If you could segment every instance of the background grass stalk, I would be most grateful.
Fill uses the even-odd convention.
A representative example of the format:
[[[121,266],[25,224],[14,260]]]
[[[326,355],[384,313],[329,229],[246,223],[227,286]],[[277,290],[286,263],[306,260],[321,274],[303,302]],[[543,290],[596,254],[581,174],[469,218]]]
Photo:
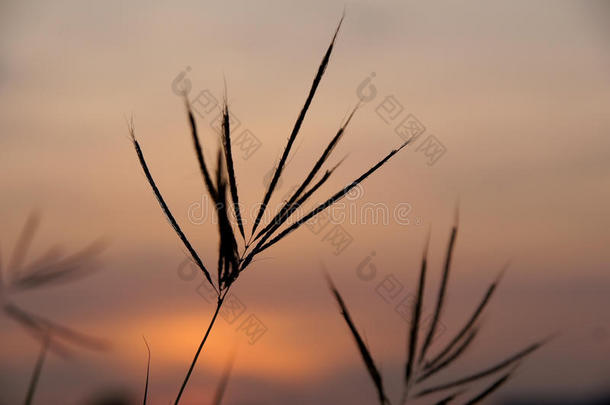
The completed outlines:
[[[50,342],[50,338],[51,337],[47,336],[42,343],[41,350],[36,363],[29,385],[26,397],[24,403],[26,405],[30,405],[32,402],[45,359],[48,348]]]

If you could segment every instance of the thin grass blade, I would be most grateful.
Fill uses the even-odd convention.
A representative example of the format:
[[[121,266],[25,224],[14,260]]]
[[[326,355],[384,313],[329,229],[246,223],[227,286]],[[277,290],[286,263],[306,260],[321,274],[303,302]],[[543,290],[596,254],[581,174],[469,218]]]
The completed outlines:
[[[32,213],[28,217],[21,232],[7,266],[9,272],[10,280],[14,280],[18,279],[21,266],[22,266],[33,239],[40,223],[40,215],[36,213]]]
[[[470,400],[463,405],[474,405],[479,403],[498,389],[504,384],[505,384],[512,375],[514,370],[507,373],[493,383],[482,392]]]
[[[260,252],[265,243],[281,225],[309,199],[328,179],[341,162],[339,162],[336,166],[326,171],[322,178],[300,197],[285,214],[283,218],[280,218],[275,227],[272,227],[260,240],[254,249],[246,257],[242,263],[240,270],[244,270],[254,257],[254,256]]]
[[[357,345],[359,351],[371,378],[377,390],[379,400],[382,405],[388,403],[388,400],[384,390],[382,378],[367,347],[359,333],[340,294],[329,275],[327,273],[326,277],[330,289],[340,307],[342,315],[349,328],[352,335]]]
[[[413,372],[413,368],[415,361],[417,346],[417,339],[419,334],[420,320],[424,294],[427,264],[427,260],[429,241],[429,234],[423,253],[419,278],[416,302],[413,308],[409,338],[407,359],[405,373],[405,387],[408,387]]]
[[[473,382],[488,376],[506,368],[514,364],[532,353],[538,349],[548,341],[548,339],[533,344],[524,349],[492,366],[481,371],[452,381],[434,386],[423,390],[418,393],[417,397],[423,396],[440,391],[460,386],[468,383]]]
[[[193,142],[197,157],[200,168],[204,181],[204,183],[210,195],[213,200],[215,199],[216,191],[213,184],[208,170],[205,161],[204,156],[198,134],[197,129],[196,122],[189,103],[185,95],[185,101]]]
[[[138,157],[140,164],[158,202],[163,212],[166,216],[172,227],[182,242],[189,252],[194,261],[201,270],[207,280],[214,289],[218,292],[217,288],[212,281],[210,273],[204,265],[201,259],[190,243],[178,224],[168,207],[159,190],[151,174],[139,144],[135,136],[135,129],[131,121],[129,128],[130,136]]]
[[[260,245],[262,245],[268,238],[272,236],[275,231],[295,212],[297,212],[300,207],[322,186],[323,186],[341,162],[339,162],[336,166],[326,171],[323,175],[311,188],[306,191],[291,205],[290,209],[286,212],[284,217],[280,219],[280,220],[276,227],[271,228],[268,233],[261,241]]]
[[[456,216],[456,222],[452,229],[446,255],[441,283],[438,294],[434,314],[427,334],[419,356],[419,363],[421,364],[424,360],[432,340],[435,335],[437,326],[443,309],[444,300],[446,293],[447,286],[451,264],[451,260],[455,243],[458,228],[457,215]]]
[[[358,107],[357,105],[349,116],[344,124],[340,128],[325,149],[320,157],[316,162],[305,179],[289,199],[282,207],[276,216],[272,219],[268,225],[257,234],[254,240],[267,233],[272,229],[280,226],[283,221],[282,220],[291,209],[293,205],[313,180],[334,149],[344,133],[345,129],[351,120]]]
[[[331,197],[326,201],[311,211],[302,218],[298,220],[275,237],[265,245],[258,251],[263,251],[276,243],[293,231],[298,228],[304,223],[315,216],[342,198],[354,188],[382,166],[392,157],[409,143],[409,139],[398,148],[393,150],[381,160],[358,178]]]
[[[242,236],[245,240],[245,235],[242,220],[235,174],[231,145],[230,131],[229,112],[226,100],[226,94],[223,111],[222,130],[222,143],[224,151],[227,171],[234,212],[236,216],[237,225]]]
[[[8,316],[26,328],[32,331],[36,334],[41,334],[43,331],[42,327],[38,323],[31,315],[21,310],[12,304],[8,303],[3,306],[3,309]]]
[[[219,258],[219,289],[221,290],[229,286],[237,276],[239,267],[238,258],[238,248],[237,243],[232,226],[229,219],[227,207],[227,182],[225,176],[225,165],[222,152],[219,148],[218,155],[216,177],[216,188],[217,192],[216,199],[216,209],[218,216],[218,229],[220,237]]]
[[[272,195],[276,187],[293,144],[301,127],[303,121],[326,69],[330,59],[337,35],[341,26],[344,17],[342,16],[337,27],[330,44],[323,58],[313,82],[304,105],[299,114],[282,155],[266,192],[252,228],[252,234],[254,234],[263,216]]]
[[[51,263],[55,263],[61,260],[63,256],[63,252],[60,246],[55,245],[49,248],[45,253],[41,255],[35,260],[30,262],[24,269],[24,273],[28,274],[35,271],[34,269],[40,268]]]
[[[467,322],[451,341],[447,345],[442,351],[426,364],[424,368],[428,369],[432,368],[448,354],[464,336],[466,336],[473,327],[477,321],[490,300],[498,285],[507,267],[505,267],[488,289],[486,293],[481,301]]]
[[[86,276],[92,272],[97,268],[96,256],[103,251],[106,245],[103,241],[98,240],[73,255],[57,260],[56,251],[52,250],[41,259],[24,269],[23,274],[11,287],[18,290],[23,290],[63,283],[80,279]]]
[[[433,367],[426,370],[422,375],[417,378],[417,383],[420,383],[424,381],[450,365],[462,355],[467,349],[474,340],[478,333],[479,329],[474,327],[468,334],[461,344],[456,347],[455,351],[448,355],[444,360],[439,362]]]

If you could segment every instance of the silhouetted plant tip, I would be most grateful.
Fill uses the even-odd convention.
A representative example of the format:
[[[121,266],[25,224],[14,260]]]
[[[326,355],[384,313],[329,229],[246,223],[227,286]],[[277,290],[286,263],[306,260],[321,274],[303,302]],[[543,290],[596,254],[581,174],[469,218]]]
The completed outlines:
[[[550,339],[534,343],[522,350],[480,371],[443,383],[437,383],[427,388],[419,388],[420,384],[434,377],[438,372],[445,370],[461,357],[471,345],[479,331],[478,319],[491,298],[505,270],[505,268],[491,285],[472,315],[456,335],[433,359],[428,359],[425,347],[430,345],[435,336],[429,338],[432,325],[428,330],[425,341],[421,345],[420,357],[416,363],[415,358],[419,346],[418,337],[421,330],[421,313],[423,305],[428,258],[427,260],[428,242],[426,242],[422,259],[416,296],[409,329],[407,334],[408,340],[403,392],[399,404],[405,404],[412,399],[453,389],[458,389],[439,400],[436,404],[449,404],[459,395],[471,389],[470,385],[512,367],[510,371],[468,402],[474,404],[489,395],[504,383],[523,359],[534,352]],[[359,335],[340,295],[330,278],[327,276],[331,291],[342,309],[344,320],[348,325],[378,393],[381,400],[389,402],[381,384],[381,378],[369,352]],[[440,322],[442,306],[446,295],[451,259],[458,229],[456,221],[450,235],[443,271],[443,276],[434,315],[436,322]],[[411,390],[415,386],[418,390],[416,394],[411,395]]]
[[[129,122],[129,132],[141,166],[154,194],[171,225],[206,279],[215,290],[218,298],[216,310],[181,387],[175,402],[179,402],[206,339],[229,290],[240,274],[252,263],[256,256],[278,242],[303,224],[341,199],[351,190],[384,165],[389,159],[406,146],[408,142],[393,150],[371,168],[355,180],[337,192],[317,207],[291,224],[282,229],[287,220],[324,185],[339,164],[326,170],[324,167],[353,117],[359,105],[354,108],[331,139],[299,187],[282,206],[279,211],[268,224],[260,224],[288,160],[296,139],[331,57],[335,42],[343,20],[342,16],[319,66],[304,104],[300,111],[278,163],[274,167],[273,173],[258,210],[249,235],[245,235],[243,220],[239,206],[239,191],[231,145],[230,111],[228,105],[225,84],[225,95],[220,113],[222,124],[216,170],[214,178],[204,157],[206,150],[198,133],[195,118],[185,94],[185,104],[194,147],[205,187],[215,204],[215,210],[218,217],[218,230],[219,240],[216,281],[214,282],[210,272],[178,224],[162,196],[151,174],[138,141],[136,140],[133,122]],[[229,198],[236,220],[236,227],[231,223],[229,213]],[[237,231],[241,234],[244,244],[241,250],[236,237]],[[257,233],[258,225],[263,225],[261,230]],[[255,240],[257,245],[250,246]]]

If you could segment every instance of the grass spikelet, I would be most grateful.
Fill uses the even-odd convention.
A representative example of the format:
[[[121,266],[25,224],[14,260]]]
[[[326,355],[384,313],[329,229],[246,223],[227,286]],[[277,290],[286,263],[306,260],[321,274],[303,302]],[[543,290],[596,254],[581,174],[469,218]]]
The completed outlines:
[[[225,156],[226,166],[233,206],[234,211],[238,227],[243,239],[245,239],[245,235],[242,220],[239,202],[236,179],[231,146],[229,113],[225,92],[225,99],[223,108],[222,131],[222,143]]]
[[[11,285],[11,289],[16,290],[24,290],[68,282],[81,278],[94,271],[96,267],[93,259],[105,249],[106,245],[103,240],[98,240],[76,253],[62,259],[59,249],[56,247],[51,248],[48,252],[36,261],[29,265],[23,267],[18,279]]]
[[[458,218],[456,212],[456,218],[455,223],[452,229],[446,255],[441,283],[438,294],[432,321],[420,352],[419,363],[421,364],[425,357],[428,349],[436,332],[436,329],[442,312],[447,286],[451,264],[451,260],[458,229]]]
[[[377,390],[379,401],[381,405],[387,404],[388,400],[384,390],[382,378],[367,347],[359,333],[339,292],[336,288],[329,275],[327,274],[326,276],[329,287],[337,302],[340,307],[342,316],[348,326],[353,337],[356,342],[359,351],[371,378]]]
[[[276,243],[293,231],[298,228],[304,223],[315,216],[342,198],[354,188],[382,166],[392,157],[410,142],[410,140],[404,143],[398,148],[393,150],[375,165],[351,183],[314,209],[280,233],[265,245],[261,247],[259,251],[263,251]]]
[[[225,176],[225,167],[222,153],[219,148],[217,164],[216,188],[217,192],[216,197],[216,208],[218,216],[218,222],[220,239],[219,246],[219,266],[218,270],[219,290],[227,289],[237,276],[239,268],[238,257],[238,248],[236,239],[229,218],[227,207],[227,182]]]
[[[259,210],[252,228],[252,234],[254,234],[262,218],[279,179],[293,144],[301,127],[303,121],[326,69],[330,59],[337,35],[343,21],[344,16],[342,16],[336,29],[330,44],[322,60],[315,77],[304,105],[301,110],[290,135],[286,146],[277,166],[273,176],[265,194]]]
[[[511,377],[514,370],[513,370],[508,373],[504,375],[497,380],[482,392],[464,404],[465,405],[474,405],[481,402],[483,400],[507,382],[510,377]]]
[[[444,360],[439,362],[432,367],[427,369],[418,377],[417,382],[420,383],[424,381],[438,372],[450,365],[462,355],[474,340],[479,330],[478,328],[472,328],[464,340],[458,345],[454,351],[447,356]]]
[[[462,356],[474,341],[479,331],[479,321],[480,315],[492,296],[500,280],[502,273],[496,279],[488,289],[482,300],[465,325],[443,350],[432,360],[427,359],[425,351],[421,360],[415,361],[418,348],[418,338],[421,327],[421,314],[423,306],[428,260],[427,256],[429,237],[425,246],[421,264],[417,291],[408,333],[407,356],[403,379],[404,385],[402,396],[398,404],[405,405],[409,400],[449,390],[454,391],[435,403],[440,405],[452,403],[457,396],[469,390],[468,384],[473,383],[503,371],[512,366],[514,370],[522,360],[546,343],[550,338],[533,344],[485,369],[445,383],[435,383],[431,388],[420,388],[421,384],[432,378],[440,371],[446,369]],[[358,334],[348,314],[345,318],[356,341],[359,349],[376,386],[381,377],[376,375],[376,367],[372,373],[371,368],[374,364],[364,344]],[[440,294],[444,298],[450,266],[451,257],[457,234],[457,220],[451,233],[443,270],[443,277]],[[500,378],[497,382],[473,399],[484,398],[505,382],[507,378]],[[329,278],[329,284],[334,295],[342,309],[346,306]],[[435,310],[438,321],[443,298],[441,298]],[[415,395],[410,393],[416,391]]]
[[[293,205],[305,190],[314,178],[328,158],[341,138],[346,128],[359,106],[356,106],[349,116],[344,124],[340,128],[325,149],[320,157],[316,162],[305,179],[276,215],[264,229],[259,232],[255,238],[255,240],[259,238],[262,235],[270,232],[280,226],[287,213],[291,211]]]
[[[270,238],[277,228],[278,228],[295,212],[327,181],[330,176],[339,165],[340,161],[336,166],[325,172],[318,182],[317,182],[295,202],[294,202],[289,210],[285,212],[283,217],[278,220],[275,227],[272,227],[260,240],[256,246],[244,260],[241,268],[245,269],[255,255],[261,251],[266,241]]]
[[[417,339],[419,334],[420,320],[424,294],[427,263],[427,258],[429,242],[429,235],[423,251],[422,260],[418,284],[417,295],[416,301],[413,310],[411,321],[411,325],[409,337],[408,351],[405,374],[405,390],[407,390],[411,379],[417,348]]]
[[[204,183],[212,199],[215,200],[216,198],[216,191],[208,170],[206,165],[202,148],[200,140],[198,134],[197,129],[196,122],[189,103],[185,95],[185,104],[187,109],[187,113],[191,130],[194,148],[196,153],[201,172],[204,180]]]
[[[133,120],[129,124],[129,130],[132,142],[137,154],[140,164],[158,202],[163,212],[166,216],[172,227],[177,234],[179,238],[186,248],[196,264],[200,269],[209,283],[218,291],[211,278],[210,274],[197,253],[188,240],[172,214],[161,194],[151,174],[140,146],[135,136],[135,129],[133,125]],[[193,116],[189,109],[189,118]],[[212,194],[213,186],[212,184],[212,189],[208,188]],[[194,136],[196,139],[196,134]]]
[[[416,396],[419,397],[427,395],[436,392],[456,387],[479,380],[504,369],[514,364],[525,357],[529,355],[541,347],[546,341],[542,341],[533,344],[509,357],[497,363],[496,364],[481,371],[455,380],[437,385],[420,391]]]
[[[490,300],[498,285],[507,267],[504,268],[496,279],[490,286],[479,304],[469,319],[463,327],[441,352],[428,362],[426,362],[425,369],[432,368],[448,354],[455,346],[473,327]]]

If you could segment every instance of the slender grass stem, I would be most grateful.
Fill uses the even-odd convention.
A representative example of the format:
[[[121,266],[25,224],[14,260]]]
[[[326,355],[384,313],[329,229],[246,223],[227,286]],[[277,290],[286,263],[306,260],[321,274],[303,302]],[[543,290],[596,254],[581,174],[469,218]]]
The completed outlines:
[[[174,405],[178,405],[182,395],[185,389],[199,356],[206,341],[216,320],[229,289],[226,289],[223,294],[219,296],[216,308],[212,318],[209,324],[205,334],[197,350],[184,380],[174,403]]]
[[[32,402],[41,372],[46,356],[47,351],[49,345],[50,337],[47,336],[44,341],[41,347],[41,350],[36,363],[29,385],[27,394],[24,403],[26,405],[30,405]]]

